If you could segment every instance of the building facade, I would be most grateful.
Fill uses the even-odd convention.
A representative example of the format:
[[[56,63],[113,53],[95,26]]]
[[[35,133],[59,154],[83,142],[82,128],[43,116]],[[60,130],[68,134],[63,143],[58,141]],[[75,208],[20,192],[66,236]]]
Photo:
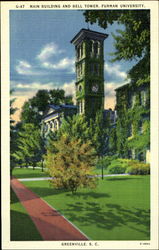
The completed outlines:
[[[69,105],[63,104],[57,105],[51,104],[53,105],[49,105],[44,113],[42,121],[42,132],[46,137],[49,132],[50,131],[54,132],[59,129],[62,123],[62,119],[68,117],[68,116],[72,116],[77,113],[77,106],[73,105]]]
[[[116,89],[116,99],[117,121],[116,127],[117,139],[117,145],[118,151],[121,156],[125,158],[137,159],[149,163],[150,161],[150,83],[148,82],[139,86],[135,84],[127,84]]]

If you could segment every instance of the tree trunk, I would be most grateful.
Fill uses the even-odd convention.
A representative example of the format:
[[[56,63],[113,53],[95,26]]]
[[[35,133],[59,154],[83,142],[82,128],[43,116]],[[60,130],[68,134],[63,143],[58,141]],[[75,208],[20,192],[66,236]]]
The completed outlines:
[[[35,170],[35,163],[33,163],[33,170]]]
[[[102,180],[104,178],[103,167],[102,165]]]
[[[41,167],[42,165],[42,173],[43,171],[43,159],[41,163],[42,163]]]

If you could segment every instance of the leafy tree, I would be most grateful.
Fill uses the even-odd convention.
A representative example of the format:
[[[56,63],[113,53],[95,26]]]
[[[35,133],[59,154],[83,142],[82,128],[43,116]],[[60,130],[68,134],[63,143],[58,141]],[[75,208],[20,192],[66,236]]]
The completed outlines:
[[[83,143],[90,139],[90,131],[88,121],[87,121],[85,116],[77,114],[72,117],[67,117],[67,118],[62,120],[62,124],[61,127],[58,132],[58,137],[61,137],[63,135],[68,135],[70,138],[75,139],[80,139]]]
[[[57,104],[64,104],[62,103],[69,104],[73,104],[72,100],[72,96],[65,96],[65,91],[62,89],[53,89],[49,91],[50,99],[49,99],[51,104],[52,103],[59,105]]]
[[[64,134],[69,136],[70,138],[75,139],[79,139],[84,143],[88,141],[88,140],[91,141],[92,145],[95,149],[98,155],[98,156],[102,156],[107,153],[108,145],[108,134],[109,128],[108,130],[109,124],[109,120],[105,120],[103,117],[103,113],[104,112],[100,111],[96,114],[96,116],[95,120],[88,120],[84,115],[80,115],[78,114],[74,116],[72,117],[74,118],[69,117],[65,120],[66,119],[63,120],[62,125],[59,131],[58,130],[58,135],[59,137],[63,135]]]
[[[14,166],[15,168],[15,160],[13,156],[13,155],[17,147],[16,138],[17,140],[17,134],[16,125],[14,125],[15,122],[12,118],[12,116],[17,110],[18,109],[13,107],[13,103],[14,103],[16,99],[14,98],[13,97],[10,101],[10,174],[12,177],[12,173]],[[14,90],[11,90],[10,92],[11,96]]]
[[[89,128],[90,133],[90,137],[92,142],[92,144],[95,148],[99,157],[100,157],[108,153],[108,139],[110,123],[109,118],[108,116],[106,119],[103,117],[103,113],[104,112],[100,111],[96,113],[95,121],[91,120],[89,125],[90,129]]]
[[[95,178],[91,178],[88,176],[93,174],[92,171],[95,163],[96,155],[95,151],[92,147],[90,142],[82,143],[81,140],[73,139],[66,135],[62,135],[58,141],[52,141],[52,145],[47,152],[46,159],[46,166],[51,177],[55,177],[51,181],[52,185],[56,188],[62,188],[73,191],[71,193],[75,193],[79,187],[95,187],[96,183]]]
[[[42,117],[43,116],[39,114],[38,109],[37,110],[34,106],[34,109],[31,105],[31,100],[29,100],[25,102],[22,108],[21,117],[20,117],[22,122],[25,123],[31,123],[35,125],[36,126],[40,126],[40,122]]]
[[[43,113],[46,109],[47,106],[52,103],[56,104],[56,105],[64,103],[67,104],[72,104],[72,97],[70,96],[65,96],[65,91],[61,89],[54,89],[52,90],[39,90],[34,97],[30,98],[29,100],[25,102],[22,108],[21,117],[21,121],[25,122],[26,123],[32,123],[36,126],[39,126],[40,128],[40,124],[42,117]]]
[[[17,144],[18,144],[18,148],[14,154],[17,164],[25,164],[26,167],[30,165],[32,165],[34,170],[37,163],[42,160],[43,155],[44,151],[44,143],[40,134],[40,130],[32,124],[26,123],[27,124],[23,124],[21,129],[18,133]]]
[[[137,64],[129,71],[129,77],[135,82],[139,84],[146,82],[150,80],[150,10],[86,10],[84,14],[86,22],[90,22],[91,24],[96,23],[101,27],[105,29],[110,25],[116,22],[120,24],[124,25],[124,29],[121,30],[117,30],[118,35],[112,34],[114,38],[115,42],[114,46],[116,51],[112,54],[113,59],[111,60],[113,61],[125,59],[123,60],[130,60],[134,59],[138,60]]]

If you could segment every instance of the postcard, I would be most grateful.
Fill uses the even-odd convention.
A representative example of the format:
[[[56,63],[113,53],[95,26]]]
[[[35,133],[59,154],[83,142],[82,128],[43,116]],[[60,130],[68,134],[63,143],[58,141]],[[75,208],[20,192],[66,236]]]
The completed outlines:
[[[158,100],[159,87],[158,76],[158,27],[158,1],[9,1],[1,2],[1,65],[2,79],[1,83],[2,142],[2,238],[3,249],[154,249],[158,249],[158,109],[159,105]]]

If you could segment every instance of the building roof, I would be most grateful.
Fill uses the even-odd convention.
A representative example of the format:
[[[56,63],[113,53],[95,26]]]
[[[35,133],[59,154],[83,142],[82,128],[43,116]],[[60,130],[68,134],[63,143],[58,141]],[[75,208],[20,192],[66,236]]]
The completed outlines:
[[[126,83],[128,84],[125,84],[115,89],[115,91],[117,91],[121,89],[123,89],[129,85],[130,85],[130,83]]]
[[[57,110],[61,108],[77,108],[77,106],[76,105],[64,104],[54,105],[56,104],[49,104],[48,106],[49,108],[53,108],[53,109]]]
[[[88,29],[81,29],[75,36],[71,41],[71,43],[75,44],[75,45],[80,42],[80,41],[86,37],[93,39],[102,40],[102,41],[108,37],[108,34],[103,33],[95,31]]]
[[[77,109],[77,106],[76,105],[64,104],[54,105],[56,104],[49,104],[47,107],[47,108],[43,116],[43,119],[47,117],[52,116],[52,115],[65,109],[65,110],[68,109]],[[51,113],[48,113],[48,112],[51,107],[53,109]]]

